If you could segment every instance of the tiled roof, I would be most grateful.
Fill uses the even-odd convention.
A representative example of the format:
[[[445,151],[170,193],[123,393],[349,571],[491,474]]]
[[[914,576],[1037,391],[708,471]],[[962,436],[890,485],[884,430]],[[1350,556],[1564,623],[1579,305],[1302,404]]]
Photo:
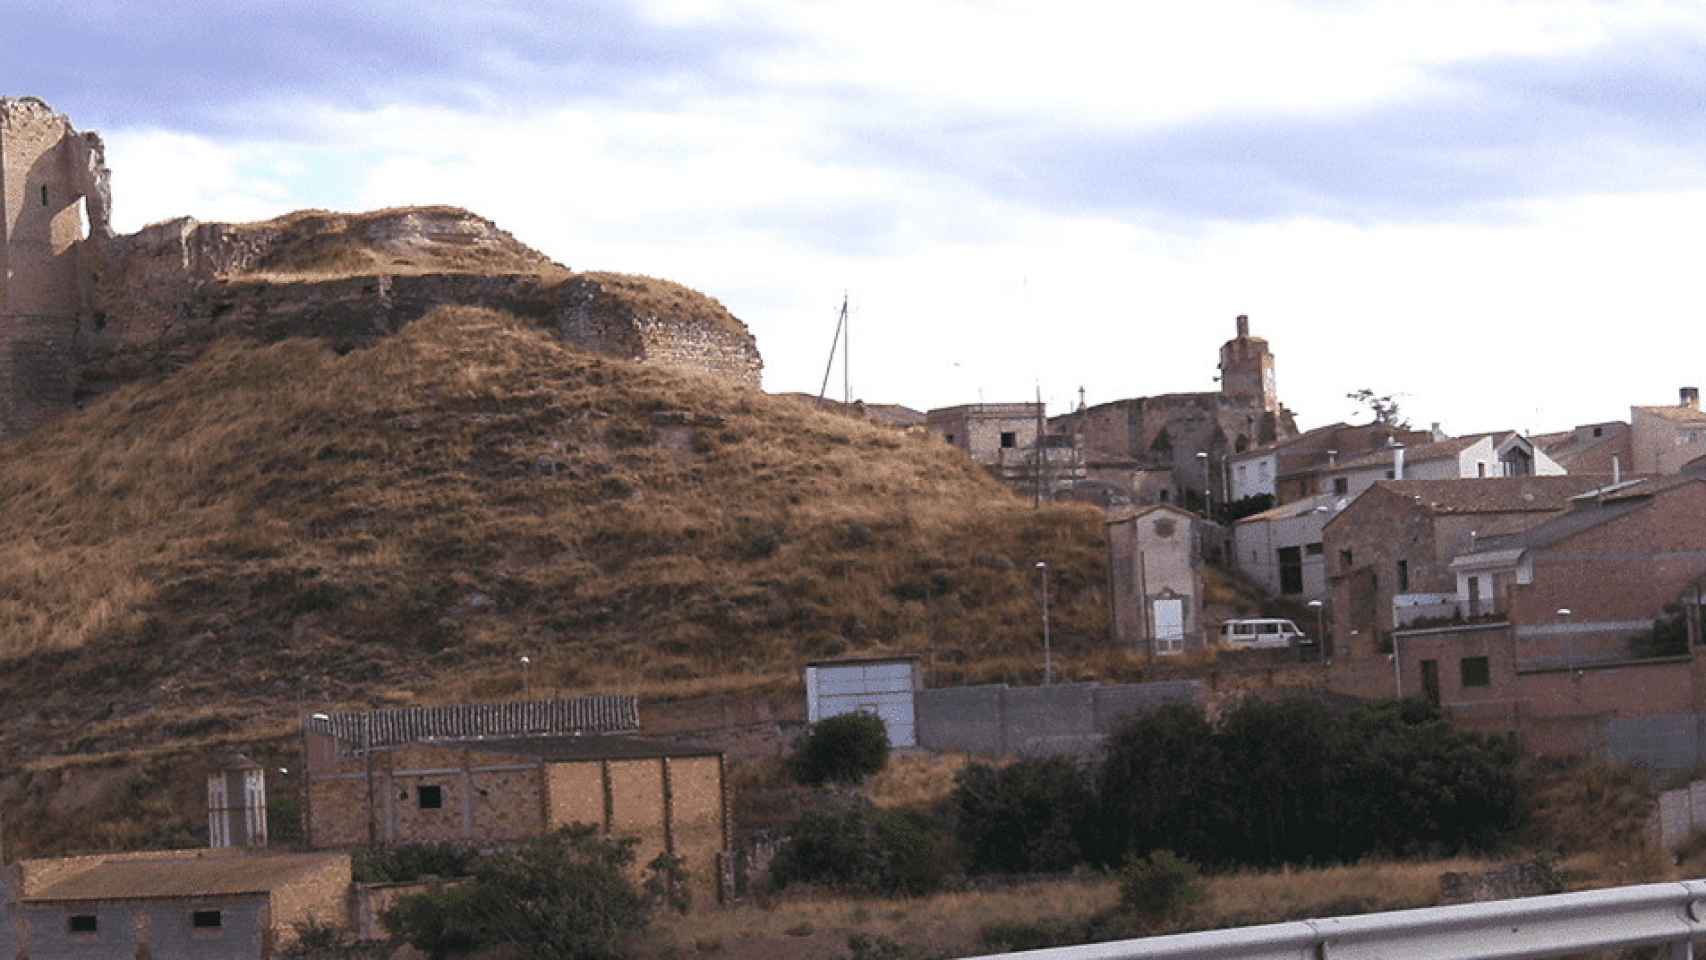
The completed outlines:
[[[1691,407],[1675,406],[1636,406],[1634,410],[1659,417],[1672,422],[1687,423],[1699,423],[1706,424],[1706,412]]]
[[[1387,480],[1377,482],[1374,488],[1414,499],[1430,512],[1459,514],[1537,512],[1561,510],[1567,507],[1571,498],[1602,485],[1602,478],[1560,475],[1505,478],[1476,478],[1433,480]]]
[[[1405,449],[1405,463],[1416,463],[1456,456],[1485,438],[1487,434],[1464,436],[1407,448],[1387,447],[1342,463],[1338,466],[1338,470],[1359,469],[1390,464],[1394,461],[1394,450]]]
[[[1306,515],[1324,507],[1330,512],[1336,512],[1348,502],[1348,497],[1339,494],[1327,493],[1316,495],[1274,507],[1262,512],[1245,517],[1237,521],[1241,524],[1245,523],[1289,519]]]
[[[510,756],[534,756],[549,761],[646,759],[668,757],[693,757],[716,756],[723,752],[716,748],[695,742],[611,736],[560,737],[505,738],[425,744]]]
[[[349,855],[334,853],[289,854],[223,854],[212,851],[201,853],[187,851],[176,857],[113,860],[95,863],[22,898],[29,902],[52,902],[203,897],[269,893],[341,861],[347,862]]]
[[[1104,523],[1108,525],[1132,521],[1153,512],[1166,511],[1177,514],[1190,521],[1194,521],[1198,519],[1197,515],[1171,504],[1153,504],[1118,513]]]

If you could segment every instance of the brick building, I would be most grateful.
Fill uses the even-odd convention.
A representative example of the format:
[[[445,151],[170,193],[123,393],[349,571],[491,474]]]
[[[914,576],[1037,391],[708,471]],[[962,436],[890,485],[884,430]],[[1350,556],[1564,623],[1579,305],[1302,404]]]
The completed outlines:
[[[1680,472],[1684,466],[1706,454],[1706,412],[1701,412],[1698,387],[1683,387],[1680,391],[1680,400],[1676,406],[1636,406],[1631,408],[1632,472],[1644,474],[1672,474]]]
[[[1373,452],[1388,449],[1394,442],[1417,446],[1445,438],[1435,431],[1397,429],[1378,422],[1355,426],[1339,423],[1311,430],[1294,437],[1232,456],[1229,461],[1229,497],[1234,501],[1261,495],[1274,496],[1277,504],[1289,503],[1330,491],[1330,485],[1323,485],[1321,475],[1342,463]]]
[[[1202,649],[1205,641],[1201,617],[1204,601],[1200,568],[1203,558],[1201,521],[1194,515],[1171,505],[1154,505],[1117,516],[1107,523],[1114,599],[1114,631],[1116,643],[1155,655],[1167,655]]]
[[[1026,450],[1035,446],[1043,423],[1043,412],[1041,403],[1018,402],[1014,403],[979,403],[932,409],[926,415],[927,430],[962,450],[975,462],[985,466],[998,467],[1021,463]]]
[[[1326,493],[1290,502],[1242,519],[1233,524],[1232,558],[1234,567],[1269,594],[1305,600],[1324,600],[1327,590],[1327,570],[1323,534],[1327,521],[1350,502],[1346,498]]]
[[[1453,562],[1469,611],[1483,622],[1395,632],[1392,691],[1433,700],[1470,727],[1519,733],[1528,749],[1551,753],[1607,752],[1625,759],[1676,759],[1661,741],[1670,728],[1696,730],[1706,707],[1706,673],[1698,655],[1702,636],[1702,598],[1706,596],[1706,478],[1639,478],[1574,497],[1568,509],[1527,530],[1489,539]],[[1683,750],[1682,766],[1699,762],[1699,736],[1693,751]]]
[[[41,959],[154,957],[178,960],[261,960],[294,942],[296,925],[310,920],[333,926],[346,926],[351,879],[350,857],[341,853],[283,854],[222,849],[165,851],[23,861],[0,869],[0,957]]]
[[[1476,539],[1525,530],[1568,507],[1571,497],[1599,486],[1599,479],[1566,475],[1456,480],[1380,480],[1328,520],[1323,529],[1333,647],[1340,658],[1383,656],[1389,634],[1404,618],[1450,615],[1455,606],[1457,580],[1451,564],[1456,557],[1472,550]]]
[[[1569,473],[1610,477],[1618,473],[1634,473],[1630,425],[1619,420],[1581,425],[1571,430],[1533,436],[1529,438],[1549,457]]]
[[[307,731],[308,843],[316,849],[417,842],[450,842],[482,845],[522,840],[571,823],[587,823],[640,839],[637,867],[665,851],[683,858],[696,894],[714,901],[719,891],[720,854],[728,847],[729,826],[721,751],[708,748],[612,735],[511,737],[389,743],[366,750],[311,725]]]
[[[1396,444],[1341,462],[1338,466],[1321,471],[1323,482],[1322,492],[1354,497],[1381,480],[1438,480],[1563,475],[1565,470],[1526,438],[1511,430],[1497,433],[1471,435],[1428,442],[1412,447]]]

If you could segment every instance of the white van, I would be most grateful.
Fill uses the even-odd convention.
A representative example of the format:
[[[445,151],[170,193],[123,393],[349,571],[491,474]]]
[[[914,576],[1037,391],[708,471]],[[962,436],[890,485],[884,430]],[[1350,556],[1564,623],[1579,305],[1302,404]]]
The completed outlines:
[[[1233,649],[1280,648],[1312,643],[1292,621],[1283,619],[1260,618],[1225,621],[1221,627],[1220,640],[1222,645]]]

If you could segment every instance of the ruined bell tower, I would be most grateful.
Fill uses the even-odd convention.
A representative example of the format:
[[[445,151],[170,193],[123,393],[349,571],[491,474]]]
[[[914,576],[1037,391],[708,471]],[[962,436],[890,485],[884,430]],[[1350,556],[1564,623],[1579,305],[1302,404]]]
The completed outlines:
[[[1223,395],[1252,401],[1267,413],[1277,413],[1280,409],[1275,378],[1275,360],[1264,338],[1250,336],[1248,315],[1239,315],[1236,319],[1236,337],[1223,344],[1220,350],[1221,391]]]
[[[110,190],[103,145],[97,134],[76,132],[68,119],[37,98],[0,98],[0,439],[21,433],[70,403],[70,366],[78,325],[88,313],[94,274],[95,246],[112,235],[109,222]]]

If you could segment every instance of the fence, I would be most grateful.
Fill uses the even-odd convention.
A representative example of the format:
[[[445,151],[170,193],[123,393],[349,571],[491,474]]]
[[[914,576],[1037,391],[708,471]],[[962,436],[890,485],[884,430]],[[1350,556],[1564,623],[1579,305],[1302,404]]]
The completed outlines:
[[[1122,717],[1171,702],[1202,703],[1201,683],[1197,681],[1171,681],[1139,684],[1104,685],[1093,683],[1062,684],[1039,687],[1010,688],[1003,684],[919,690],[915,699],[919,746],[932,750],[994,755],[1040,756],[1091,752],[1098,748]]]
[[[1424,958],[1486,958],[1490,960],[1518,960],[1643,947],[1669,947],[1672,960],[1693,960],[1692,941],[1706,937],[1706,881],[1695,880],[1456,906],[1438,907],[1195,933],[976,958],[1023,957],[1027,960],[1289,960],[1420,960]]]

